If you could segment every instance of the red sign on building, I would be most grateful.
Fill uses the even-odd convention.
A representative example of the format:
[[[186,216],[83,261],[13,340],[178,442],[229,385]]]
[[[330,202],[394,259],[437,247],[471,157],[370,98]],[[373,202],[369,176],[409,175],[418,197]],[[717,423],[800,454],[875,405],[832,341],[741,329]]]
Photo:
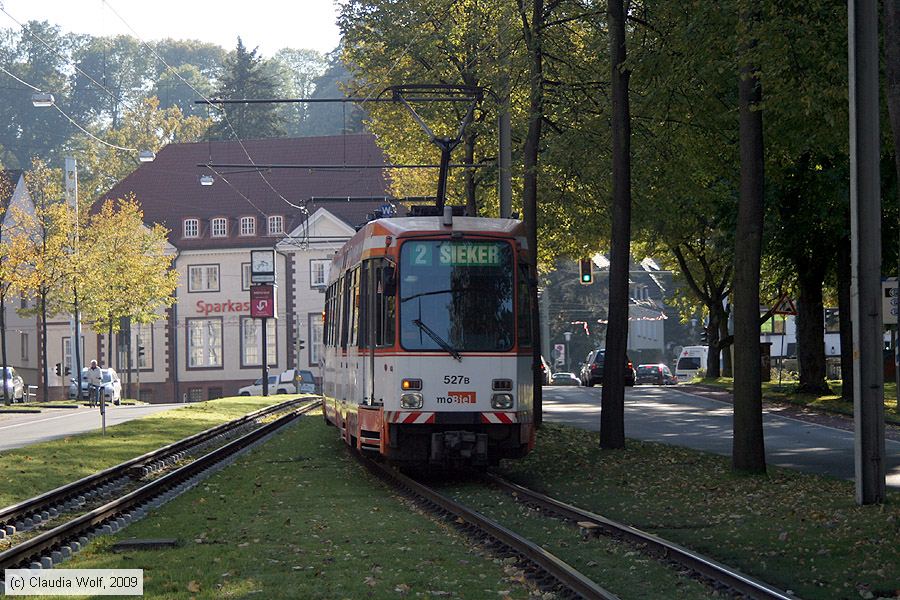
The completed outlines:
[[[257,284],[250,287],[250,309],[251,317],[258,318],[274,318],[276,315],[275,286],[272,284]]]

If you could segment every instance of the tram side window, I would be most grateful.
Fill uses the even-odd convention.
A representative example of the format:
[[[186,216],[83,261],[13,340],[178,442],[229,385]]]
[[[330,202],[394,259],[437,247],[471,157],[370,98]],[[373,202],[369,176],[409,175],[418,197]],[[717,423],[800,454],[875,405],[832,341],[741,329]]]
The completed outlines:
[[[385,279],[393,270],[387,261],[379,260],[375,269],[375,308],[376,312],[375,319],[375,333],[377,346],[392,346],[394,342],[395,299],[393,295],[385,293],[387,285]]]
[[[360,272],[359,291],[358,330],[358,340],[360,349],[369,347],[368,340],[368,332],[369,326],[368,322],[369,298],[369,289],[370,261],[363,261]]]
[[[346,349],[348,340],[349,326],[350,291],[350,273],[345,273],[341,279],[341,305],[340,310],[341,314],[340,337],[341,342],[340,344],[341,348]]]
[[[350,330],[347,345],[352,347],[358,345],[359,317],[359,268],[355,268],[351,273],[350,278],[350,287],[349,300],[350,304],[349,311],[349,318],[348,322]]]
[[[520,347],[524,346],[527,347],[532,345],[532,324],[531,295],[528,282],[530,278],[528,266],[520,263],[518,271],[518,343]]]

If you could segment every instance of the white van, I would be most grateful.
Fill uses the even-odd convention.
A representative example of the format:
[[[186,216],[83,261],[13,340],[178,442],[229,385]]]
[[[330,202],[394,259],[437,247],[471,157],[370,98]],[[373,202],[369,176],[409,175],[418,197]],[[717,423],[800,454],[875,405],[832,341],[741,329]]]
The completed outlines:
[[[682,349],[676,364],[675,373],[678,379],[679,383],[687,382],[693,379],[701,370],[705,372],[707,371],[708,346],[687,346]]]

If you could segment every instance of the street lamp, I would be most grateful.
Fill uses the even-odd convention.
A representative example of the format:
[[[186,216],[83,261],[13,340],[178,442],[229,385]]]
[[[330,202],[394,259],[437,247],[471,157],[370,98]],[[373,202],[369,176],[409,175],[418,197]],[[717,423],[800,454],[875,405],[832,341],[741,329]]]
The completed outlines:
[[[37,92],[32,94],[32,102],[34,107],[49,107],[54,105],[55,101],[53,94],[46,92]]]
[[[143,163],[152,162],[155,158],[155,153],[149,150],[141,150],[138,156],[139,162]]]
[[[565,356],[566,368],[567,372],[571,372],[570,365],[570,356],[569,343],[571,339],[572,335],[572,331],[567,331],[563,333],[565,344]]]
[[[213,185],[214,181],[214,179],[212,175],[205,174],[200,176],[200,184],[203,186],[209,186]]]

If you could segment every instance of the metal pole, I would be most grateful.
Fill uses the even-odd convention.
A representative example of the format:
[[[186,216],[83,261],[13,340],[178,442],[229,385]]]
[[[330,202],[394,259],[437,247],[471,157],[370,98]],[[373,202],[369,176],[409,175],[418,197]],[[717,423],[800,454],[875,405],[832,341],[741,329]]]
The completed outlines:
[[[267,318],[261,318],[262,326],[262,334],[261,338],[262,342],[262,374],[263,396],[269,396],[268,381],[267,338]]]
[[[886,495],[882,352],[881,283],[880,279],[881,259],[879,144],[879,71],[877,0],[848,0],[849,93],[851,190],[851,236],[852,260],[851,311],[853,342],[856,498],[858,504],[883,503]]]
[[[106,436],[105,435],[106,431],[106,414],[105,397],[105,393],[104,395],[101,387],[97,392],[100,397],[100,408],[102,428],[102,435]]]

